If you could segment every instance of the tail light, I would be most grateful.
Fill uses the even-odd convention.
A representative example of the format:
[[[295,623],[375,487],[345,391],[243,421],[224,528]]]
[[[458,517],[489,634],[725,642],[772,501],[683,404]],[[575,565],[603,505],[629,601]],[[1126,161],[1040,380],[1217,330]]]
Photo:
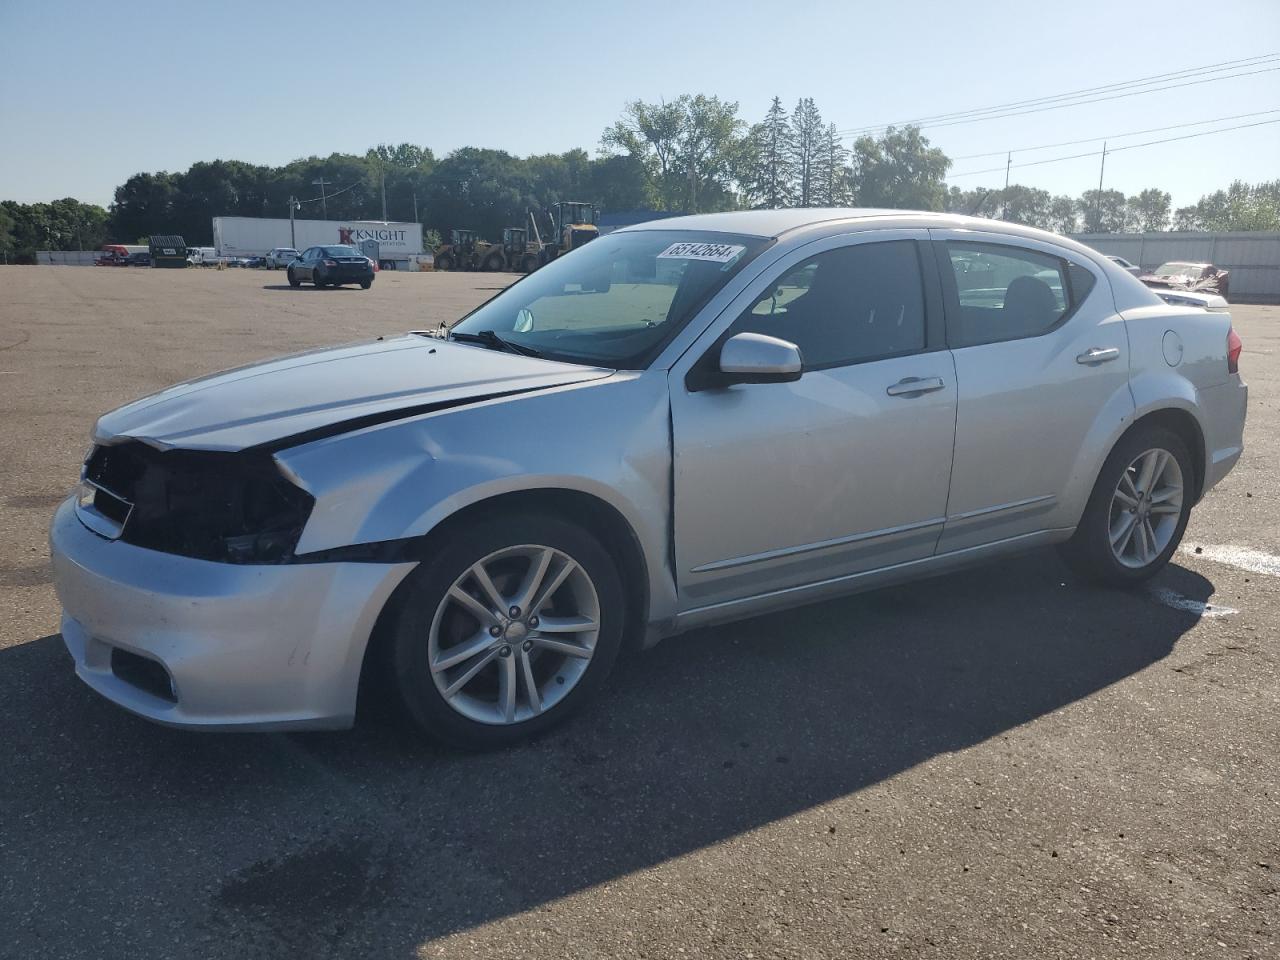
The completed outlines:
[[[323,265],[331,267],[337,266],[337,261],[330,259],[326,259],[322,261]]]
[[[1227,358],[1228,372],[1231,374],[1238,374],[1239,358],[1243,348],[1242,340],[1232,327],[1228,332],[1227,341]]]

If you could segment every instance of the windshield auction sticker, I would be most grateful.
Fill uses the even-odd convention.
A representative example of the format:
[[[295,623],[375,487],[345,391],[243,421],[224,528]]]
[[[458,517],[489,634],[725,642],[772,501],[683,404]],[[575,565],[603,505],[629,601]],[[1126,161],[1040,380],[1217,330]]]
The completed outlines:
[[[741,254],[746,248],[742,245],[686,242],[676,242],[658,255],[658,259],[683,259],[707,261],[719,263],[729,263]]]

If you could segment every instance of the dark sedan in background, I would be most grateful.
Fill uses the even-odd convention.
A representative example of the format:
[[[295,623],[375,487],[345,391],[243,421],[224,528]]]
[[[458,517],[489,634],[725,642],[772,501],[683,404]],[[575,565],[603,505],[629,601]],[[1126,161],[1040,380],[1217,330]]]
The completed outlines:
[[[353,247],[344,245],[308,247],[298,258],[288,265],[287,274],[290,285],[296,287],[306,280],[318,287],[359,283],[362,288],[369,289],[373,283],[374,273],[372,261]]]

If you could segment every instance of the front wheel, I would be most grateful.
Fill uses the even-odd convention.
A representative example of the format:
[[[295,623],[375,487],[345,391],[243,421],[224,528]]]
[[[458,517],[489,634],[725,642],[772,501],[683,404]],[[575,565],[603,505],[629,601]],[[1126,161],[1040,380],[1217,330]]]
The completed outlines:
[[[412,572],[399,589],[390,636],[395,684],[409,715],[428,735],[447,743],[477,750],[520,742],[561,722],[599,692],[619,652],[627,606],[618,572],[608,553],[591,534],[570,522],[547,516],[506,516],[486,520],[443,545],[439,552]]]
[[[1078,573],[1100,582],[1120,586],[1136,584],[1156,575],[1169,561],[1182,539],[1192,506],[1194,474],[1189,450],[1179,435],[1161,426],[1137,429],[1120,441],[1103,466],[1075,534],[1061,549],[1064,558]]]
[[[292,287],[299,287],[301,283],[300,279],[297,278],[292,270],[288,268],[287,273],[288,284]]]

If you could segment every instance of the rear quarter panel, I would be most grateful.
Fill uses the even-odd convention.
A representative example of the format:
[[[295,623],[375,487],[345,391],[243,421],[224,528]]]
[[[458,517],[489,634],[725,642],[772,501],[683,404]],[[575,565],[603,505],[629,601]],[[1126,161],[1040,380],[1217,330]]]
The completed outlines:
[[[1229,313],[1163,304],[1126,310],[1124,314],[1129,333],[1131,356],[1131,387],[1134,397],[1136,418],[1167,408],[1183,409],[1195,418],[1204,439],[1203,490],[1208,490],[1230,470],[1242,452],[1247,390],[1238,375],[1228,373],[1226,340],[1232,323]]]

